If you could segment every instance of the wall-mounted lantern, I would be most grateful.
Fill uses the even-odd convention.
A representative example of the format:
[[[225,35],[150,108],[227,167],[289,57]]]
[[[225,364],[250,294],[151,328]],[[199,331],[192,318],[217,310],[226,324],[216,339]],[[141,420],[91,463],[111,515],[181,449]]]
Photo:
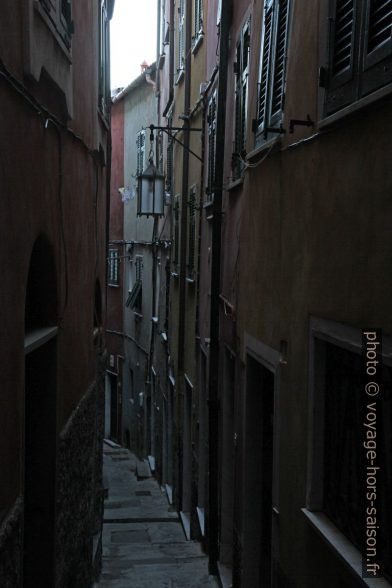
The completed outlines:
[[[148,216],[152,215],[161,216],[164,214],[164,182],[165,178],[154,165],[151,157],[148,167],[138,176],[138,206],[137,213],[139,216],[144,215]]]

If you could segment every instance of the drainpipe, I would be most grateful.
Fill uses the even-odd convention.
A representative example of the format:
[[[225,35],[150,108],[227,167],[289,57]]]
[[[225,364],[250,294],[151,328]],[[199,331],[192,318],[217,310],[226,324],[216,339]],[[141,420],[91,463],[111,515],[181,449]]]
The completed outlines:
[[[219,313],[220,278],[221,274],[221,235],[222,213],[222,193],[224,170],[226,108],[227,78],[229,44],[228,42],[232,9],[232,0],[222,0],[219,46],[219,75],[217,99],[216,140],[215,183],[213,206],[212,235],[211,284],[210,321],[210,343],[209,396],[208,400],[209,414],[209,501],[208,524],[208,540],[209,570],[211,574],[218,574],[217,564],[219,556],[219,483],[218,477],[219,457],[218,447],[219,443]]]
[[[185,68],[184,91],[184,101],[183,122],[184,132],[183,142],[184,146],[183,153],[183,164],[180,226],[181,230],[180,247],[180,271],[179,294],[179,322],[178,345],[178,372],[182,374],[184,367],[185,322],[186,298],[186,264],[187,242],[187,227],[189,168],[189,146],[190,140],[189,136],[190,114],[191,84],[191,54],[192,18],[192,0],[186,0],[185,25],[186,25],[185,36]]]

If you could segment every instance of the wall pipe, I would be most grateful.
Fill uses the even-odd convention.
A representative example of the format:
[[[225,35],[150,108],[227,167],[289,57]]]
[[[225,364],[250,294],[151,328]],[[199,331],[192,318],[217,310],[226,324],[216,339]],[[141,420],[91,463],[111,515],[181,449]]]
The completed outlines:
[[[208,408],[209,406],[209,508],[207,521],[208,525],[208,542],[209,570],[211,574],[218,574],[219,544],[219,448],[219,362],[220,358],[219,347],[219,298],[221,282],[220,278],[221,270],[221,236],[222,214],[222,200],[224,169],[225,139],[225,127],[228,59],[229,45],[228,41],[231,22],[232,6],[232,0],[222,0],[219,46],[219,71],[217,98],[216,138],[215,185],[213,205],[212,234],[211,285],[210,320],[210,358]]]

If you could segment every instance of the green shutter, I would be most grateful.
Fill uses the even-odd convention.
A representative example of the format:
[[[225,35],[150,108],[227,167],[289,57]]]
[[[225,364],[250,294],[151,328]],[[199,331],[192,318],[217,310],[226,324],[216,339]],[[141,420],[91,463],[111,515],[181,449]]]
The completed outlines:
[[[392,0],[368,0],[366,8],[363,67],[361,89],[361,95],[365,95],[387,84],[392,82]]]
[[[355,100],[357,93],[357,61],[354,57],[358,54],[359,16],[359,5],[357,0],[332,0],[331,4],[329,22],[330,31],[329,38],[329,58],[328,81],[326,92],[326,114],[330,114]]]
[[[272,50],[273,22],[273,4],[270,2],[264,4],[264,23],[262,37],[262,50],[260,72],[260,77],[258,93],[257,131],[259,132],[263,131],[266,125],[267,115],[267,108],[269,96],[269,84],[271,66]]]
[[[289,12],[288,0],[280,0],[278,6],[275,44],[273,78],[271,82],[271,96],[270,119],[270,125],[273,126],[279,122],[281,118],[284,102],[285,78],[286,66]]]

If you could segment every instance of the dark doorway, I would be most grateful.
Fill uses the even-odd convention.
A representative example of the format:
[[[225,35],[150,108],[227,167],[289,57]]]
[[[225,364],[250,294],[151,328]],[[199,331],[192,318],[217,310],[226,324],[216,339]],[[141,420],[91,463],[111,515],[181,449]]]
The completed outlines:
[[[24,588],[30,588],[54,586],[54,537],[56,442],[56,343],[54,339],[26,355],[25,366],[25,457],[24,492]]]
[[[222,408],[221,431],[220,437],[221,443],[220,451],[221,457],[221,469],[220,473],[221,485],[220,505],[221,519],[220,542],[220,551],[219,558],[220,564],[230,569],[232,568],[233,525],[234,493],[233,495],[234,483],[234,403],[235,371],[235,356],[226,348],[224,358],[224,385],[222,391],[221,404]]]
[[[273,474],[273,445],[274,395],[274,374],[255,359],[248,355],[247,359],[246,378],[245,439],[243,518],[243,564],[242,568],[243,586],[261,586],[266,588],[271,585],[272,533],[272,496]]]
[[[23,588],[50,587],[55,586],[55,520],[57,425],[57,322],[57,299],[55,269],[51,245],[44,236],[36,240],[32,253],[26,291],[25,318],[25,379],[23,487],[24,501],[23,536]]]

